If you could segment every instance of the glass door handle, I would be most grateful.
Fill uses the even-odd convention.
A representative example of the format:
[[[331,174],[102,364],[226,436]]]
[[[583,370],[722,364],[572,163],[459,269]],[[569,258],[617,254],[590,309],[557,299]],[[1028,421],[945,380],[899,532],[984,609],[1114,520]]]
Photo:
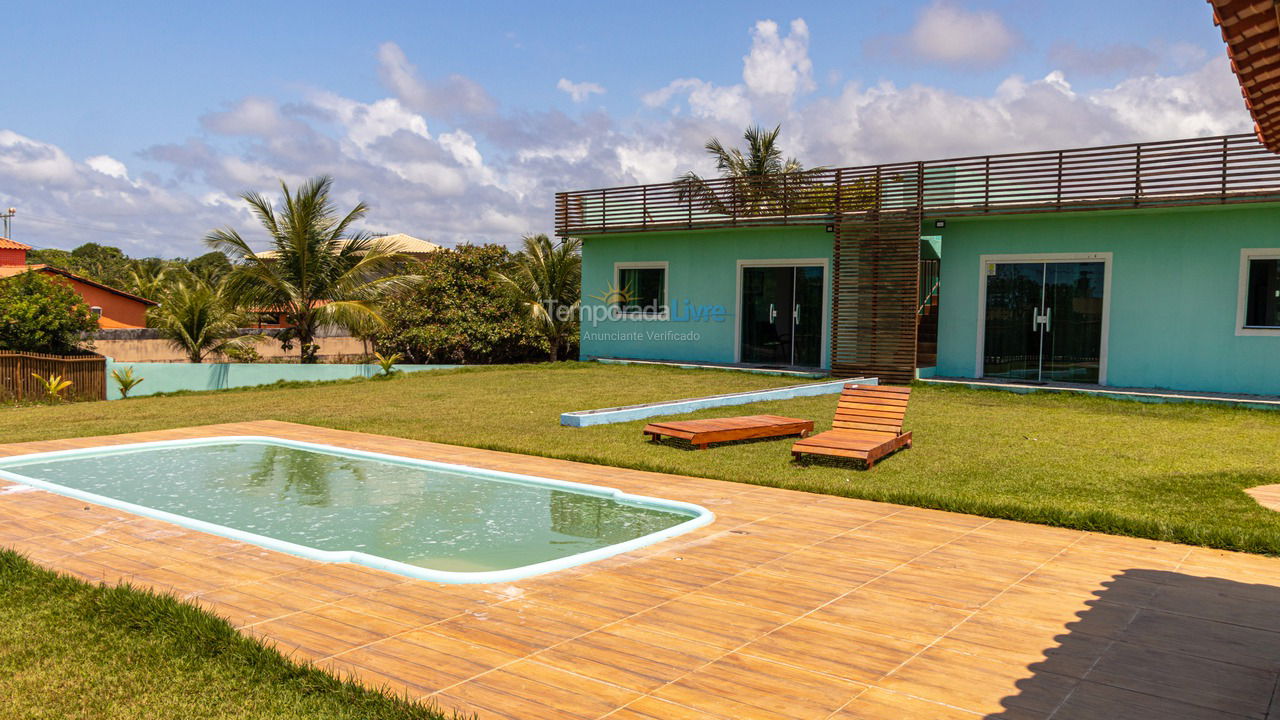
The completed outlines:
[[[1045,332],[1051,331],[1051,308],[1046,308],[1045,313],[1043,317],[1043,323]]]
[[[1038,308],[1033,307],[1032,314],[1032,321],[1031,328],[1033,332],[1037,331],[1040,323],[1040,319],[1039,312]]]
[[[771,303],[770,305],[769,316],[771,322],[775,320],[777,315],[775,304]]]
[[[800,316],[800,304],[796,304],[794,309],[793,316],[793,323],[798,325]]]

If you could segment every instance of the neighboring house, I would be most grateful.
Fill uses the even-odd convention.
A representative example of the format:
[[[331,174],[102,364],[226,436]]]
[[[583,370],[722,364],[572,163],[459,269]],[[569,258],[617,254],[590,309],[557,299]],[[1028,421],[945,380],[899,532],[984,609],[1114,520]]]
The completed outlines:
[[[146,311],[158,303],[77,275],[62,269],[42,264],[27,265],[26,258],[31,246],[4,238],[0,238],[0,279],[32,271],[44,273],[67,284],[81,296],[98,317],[99,328],[105,329],[146,327]]]
[[[563,193],[557,195],[557,235],[583,238],[582,357],[611,357],[830,369],[835,375],[872,375],[898,383],[923,375],[1280,394],[1280,159],[1250,134],[1221,137],[824,170],[762,186],[718,179],[692,196],[677,183]],[[936,321],[936,358],[927,332]]]
[[[386,242],[393,251],[399,252],[417,260],[423,260],[431,254],[443,248],[434,243],[401,233],[387,235],[377,236],[376,240]],[[272,310],[261,310],[255,312],[257,319],[253,327],[263,329],[279,329],[286,328],[291,326],[284,313]],[[277,252],[269,250],[255,254],[257,258],[268,261],[273,261],[277,256]]]
[[[399,252],[419,260],[425,259],[429,255],[442,249],[442,247],[429,241],[413,237],[403,233],[398,233],[389,235],[375,236],[375,241],[385,242],[394,251]],[[275,251],[269,250],[255,254],[259,259],[268,260],[274,260],[277,255]]]

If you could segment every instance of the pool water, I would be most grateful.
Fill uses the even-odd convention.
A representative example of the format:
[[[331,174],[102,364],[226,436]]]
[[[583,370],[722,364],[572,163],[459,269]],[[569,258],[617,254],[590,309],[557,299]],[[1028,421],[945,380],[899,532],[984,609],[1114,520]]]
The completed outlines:
[[[509,579],[590,560],[660,539],[710,521],[710,513],[697,506],[626,495],[611,489],[294,442],[245,438],[141,444],[110,449],[66,451],[0,461],[0,475],[134,511],[137,505],[164,519],[320,559],[353,561],[403,571],[402,564],[425,570],[417,576],[446,581],[474,581],[458,575],[477,574],[485,580]]]

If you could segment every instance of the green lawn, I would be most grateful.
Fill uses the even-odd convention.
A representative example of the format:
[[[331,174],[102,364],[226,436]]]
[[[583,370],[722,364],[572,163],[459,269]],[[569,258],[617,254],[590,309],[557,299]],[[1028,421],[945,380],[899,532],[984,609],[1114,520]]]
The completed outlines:
[[[442,720],[445,716],[420,705],[366,689],[323,672],[291,662],[209,614],[168,597],[124,587],[94,586],[38,568],[11,551],[0,550],[0,716],[7,720],[56,718],[138,720],[173,718],[292,720]]]
[[[1280,554],[1280,514],[1262,509],[1242,489],[1280,481],[1280,413],[1184,404],[1153,405],[1056,394],[1025,395],[925,385],[916,389],[907,418],[916,447],[887,459],[870,473],[835,464],[792,465],[786,440],[745,443],[699,451],[642,442],[639,422],[574,429],[558,425],[560,412],[792,384],[793,379],[733,372],[567,363],[418,373],[387,379],[0,410],[0,435],[10,441],[94,435],[232,421],[270,418],[344,429],[879,500],[1262,553]],[[832,395],[701,411],[687,417],[769,412],[817,419],[819,430],[827,428],[837,399]]]

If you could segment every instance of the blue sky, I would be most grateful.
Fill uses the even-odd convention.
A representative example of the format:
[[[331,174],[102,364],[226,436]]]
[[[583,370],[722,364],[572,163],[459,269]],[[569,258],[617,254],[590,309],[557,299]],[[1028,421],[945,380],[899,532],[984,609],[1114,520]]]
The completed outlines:
[[[928,0],[919,2],[765,3],[600,3],[214,3],[196,9],[185,3],[28,3],[9,6],[0,57],[5,79],[0,111],[0,204],[19,208],[13,235],[36,246],[71,246],[87,240],[121,245],[132,254],[188,255],[202,251],[201,236],[215,225],[251,226],[234,195],[321,173],[334,173],[343,202],[371,201],[370,230],[402,231],[443,242],[517,242],[521,233],[550,231],[552,195],[556,189],[665,180],[689,167],[707,170],[700,146],[709,135],[733,139],[747,123],[783,123],[785,146],[807,164],[844,164],[1244,131],[1250,127],[1207,4],[1200,0],[1093,2]]]

